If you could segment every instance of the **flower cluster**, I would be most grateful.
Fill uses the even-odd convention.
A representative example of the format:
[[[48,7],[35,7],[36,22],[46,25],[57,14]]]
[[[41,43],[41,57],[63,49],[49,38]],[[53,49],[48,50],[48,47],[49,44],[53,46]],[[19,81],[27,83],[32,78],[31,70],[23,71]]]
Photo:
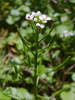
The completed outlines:
[[[64,37],[75,36],[75,32],[69,32],[68,30],[64,30],[63,33],[65,34],[61,34],[60,37]]]
[[[41,14],[41,12],[39,11],[36,12],[32,12],[32,14],[26,14],[26,19],[29,20],[34,21],[36,25],[36,27],[40,28],[38,29],[43,29],[45,26],[45,22],[46,24],[48,20],[50,20],[52,19],[45,14]]]

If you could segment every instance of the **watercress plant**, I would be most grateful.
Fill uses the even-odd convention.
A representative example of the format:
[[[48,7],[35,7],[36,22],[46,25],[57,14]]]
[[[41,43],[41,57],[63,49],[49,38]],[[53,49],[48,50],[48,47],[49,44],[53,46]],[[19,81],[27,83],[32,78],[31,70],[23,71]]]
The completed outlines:
[[[32,50],[30,49],[29,44],[32,45],[32,43],[31,43],[24,38],[21,34],[19,29],[18,28],[17,26],[18,31],[19,35],[20,36],[24,46],[25,46],[29,49],[27,50],[31,50],[30,51],[33,55],[34,57],[34,69],[33,67],[34,76],[33,74],[34,79],[33,77],[34,81],[33,79],[34,83],[34,92],[35,100],[38,100],[38,97],[42,98],[42,97],[38,95],[38,89],[37,91],[38,87],[38,79],[39,75],[38,70],[38,60],[37,62],[38,58],[38,55],[39,53],[47,48],[48,49],[49,47],[49,51],[52,46],[55,40],[56,36],[57,37],[56,33],[54,36],[51,40],[49,44],[43,49],[40,50],[39,47],[40,42],[43,40],[49,35],[53,28],[51,29],[49,33],[39,40],[39,36],[41,32],[42,34],[42,30],[46,27],[46,23],[51,20],[52,20],[52,18],[47,16],[46,14],[43,14],[39,11],[35,12],[30,13],[32,14],[26,14],[25,19],[29,22],[30,26],[32,29],[35,36],[35,40],[34,43],[35,41],[34,50]],[[68,61],[70,57],[68,57],[62,64],[56,67],[52,70],[53,71],[57,71]],[[43,73],[47,73],[51,72],[51,71],[46,71]]]

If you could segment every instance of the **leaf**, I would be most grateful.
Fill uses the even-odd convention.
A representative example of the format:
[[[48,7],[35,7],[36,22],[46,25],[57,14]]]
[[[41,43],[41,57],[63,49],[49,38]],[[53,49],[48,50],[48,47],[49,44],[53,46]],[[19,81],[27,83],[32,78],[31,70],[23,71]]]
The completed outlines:
[[[72,75],[72,79],[75,83],[75,73],[73,73]]]
[[[11,100],[11,98],[3,94],[1,90],[0,92],[0,100]]]
[[[7,23],[11,25],[13,24],[20,19],[20,16],[15,17],[17,16],[10,16],[10,14],[6,20]]]
[[[39,43],[47,37],[52,31],[54,27],[55,26],[53,26],[47,35],[45,35],[41,40],[40,38]]]
[[[74,3],[75,3],[75,0],[69,0],[69,2]]]
[[[46,72],[45,67],[44,65],[39,65],[37,68],[37,75],[39,76],[45,73]]]
[[[18,89],[17,94],[17,96],[22,99],[29,100],[33,100],[33,95],[29,93],[26,89],[22,88],[18,88],[17,91]]]
[[[75,100],[75,93],[74,93],[71,91],[67,92],[69,91],[65,91],[61,93],[60,96],[62,100]]]
[[[16,34],[15,36],[14,32],[11,32],[9,36],[6,41],[8,44],[12,44],[13,46],[14,42],[16,44],[17,43],[16,38]]]
[[[50,100],[42,96],[38,95],[37,96],[37,97],[43,100]]]
[[[63,61],[65,62],[63,62],[59,65],[50,71],[46,71],[46,73],[57,71],[62,67],[70,60],[70,56],[68,57]]]
[[[51,97],[59,95],[60,93],[69,89],[69,87],[65,87],[67,88],[64,88],[52,94]]]
[[[71,85],[71,89],[75,94],[75,84],[74,81]]]
[[[11,10],[10,14],[13,16],[19,16],[20,14],[20,12],[18,10],[14,9],[12,10]]]
[[[25,5],[21,5],[21,8],[20,6],[19,11],[22,11],[26,13],[26,12],[30,12],[30,8],[29,7]]]
[[[17,26],[18,33],[25,46],[30,50],[33,55],[36,55],[32,52],[34,51],[31,51],[29,46],[28,45],[28,44],[32,44],[26,40],[21,34],[19,28]]]
[[[26,45],[26,43],[28,44],[32,44],[26,40],[21,34],[19,28],[17,28],[19,36],[20,36],[24,44]]]
[[[9,15],[7,19],[6,20],[7,23],[11,25],[14,24],[15,21],[13,17]]]
[[[12,95],[10,95],[3,93],[5,95],[11,98],[17,100],[21,100],[17,97]]]
[[[48,45],[42,49],[40,50],[37,51],[39,52],[44,51],[46,49],[48,50],[45,52],[48,52],[51,48],[52,47],[55,40],[57,36],[57,34],[55,34]]]
[[[17,88],[11,87],[7,87],[6,90],[4,90],[3,94],[15,100],[33,100],[33,95],[29,93],[26,89],[22,88]],[[9,99],[7,100],[12,100],[10,99]]]
[[[64,33],[64,30],[71,31],[73,27],[73,24],[71,23],[70,22],[69,26],[64,24],[62,24],[56,27],[56,29],[57,33],[61,34]]]
[[[23,27],[27,27],[28,26],[28,22],[27,21],[23,21],[21,25]]]
[[[17,38],[17,42],[18,42],[16,45],[17,50],[23,50],[23,44],[20,38]]]
[[[65,62],[63,62],[52,70],[53,71],[57,71],[62,67],[70,60],[70,56],[68,57],[63,61]]]
[[[58,51],[54,51],[56,52],[52,54],[52,58],[54,59],[57,58],[60,52],[60,50],[56,50]]]

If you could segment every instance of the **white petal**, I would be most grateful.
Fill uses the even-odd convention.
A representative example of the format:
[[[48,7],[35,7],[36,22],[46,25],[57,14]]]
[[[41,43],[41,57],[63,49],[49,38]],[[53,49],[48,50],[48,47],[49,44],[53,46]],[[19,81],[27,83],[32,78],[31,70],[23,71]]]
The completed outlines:
[[[45,26],[42,24],[37,23],[36,26],[41,29],[43,29]]]
[[[40,24],[38,23],[36,23],[36,26],[40,26]]]
[[[35,16],[40,16],[41,14],[40,10],[39,12],[38,10],[35,14]]]
[[[68,30],[64,30],[63,33],[68,33]]]
[[[26,19],[28,20],[32,20],[34,16],[29,14],[26,14]]]
[[[46,20],[51,20],[51,18],[49,17],[47,17]]]
[[[33,15],[30,16],[32,20],[34,17]]]
[[[40,17],[39,15],[39,19],[42,20],[43,20],[42,14]]]
[[[29,19],[30,18],[30,14],[26,14],[26,19]]]
[[[45,21],[46,21],[46,15],[40,15],[39,18],[40,20]]]
[[[42,14],[41,13],[40,11],[37,11],[37,14],[38,16]]]
[[[44,14],[41,16],[44,18],[48,17]]]
[[[68,34],[64,34],[65,37],[68,37],[70,35]]]
[[[41,22],[46,23],[47,23],[47,20]]]
[[[34,18],[34,21],[37,21],[37,18]]]
[[[43,29],[45,27],[42,23],[41,28]]]
[[[36,13],[34,12],[32,12],[32,14],[34,17]]]

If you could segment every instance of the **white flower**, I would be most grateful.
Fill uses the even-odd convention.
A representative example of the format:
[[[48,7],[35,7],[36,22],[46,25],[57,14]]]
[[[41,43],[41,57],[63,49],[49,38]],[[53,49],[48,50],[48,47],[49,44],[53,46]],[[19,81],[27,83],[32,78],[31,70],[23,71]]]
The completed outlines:
[[[47,23],[46,16],[47,15],[40,15],[39,18],[43,23]]]
[[[32,15],[35,16],[40,16],[41,14],[41,12],[39,11],[35,12],[32,12]]]
[[[74,33],[70,32],[69,33],[70,37],[71,36],[75,35]]]
[[[60,37],[64,37],[64,35],[60,35]]]
[[[64,30],[63,33],[68,33],[68,30]]]
[[[36,26],[41,29],[43,29],[45,26],[43,24],[37,23]]]
[[[64,34],[65,37],[68,37],[70,35],[68,34]]]
[[[46,20],[51,20],[51,17],[47,17]]]
[[[46,24],[48,20],[50,20],[52,19],[45,14],[41,14],[41,12],[39,11],[35,12],[30,13],[32,14],[26,14],[26,18],[27,20],[31,20],[35,22],[34,23],[36,26],[37,27],[40,29],[43,29],[45,26],[45,22]]]
[[[26,18],[27,20],[31,20],[35,17],[33,15],[27,14],[26,13]]]
[[[46,16],[47,15],[40,15],[39,18],[43,23],[47,23],[47,20],[51,20],[51,18]]]
[[[36,16],[40,16],[41,14],[41,12],[39,11],[37,11]]]
[[[40,15],[39,18],[41,20],[46,20],[46,15]]]
[[[34,17],[36,13],[34,12],[32,12],[32,14]]]
[[[34,21],[37,21],[39,19],[35,18],[34,17]]]

